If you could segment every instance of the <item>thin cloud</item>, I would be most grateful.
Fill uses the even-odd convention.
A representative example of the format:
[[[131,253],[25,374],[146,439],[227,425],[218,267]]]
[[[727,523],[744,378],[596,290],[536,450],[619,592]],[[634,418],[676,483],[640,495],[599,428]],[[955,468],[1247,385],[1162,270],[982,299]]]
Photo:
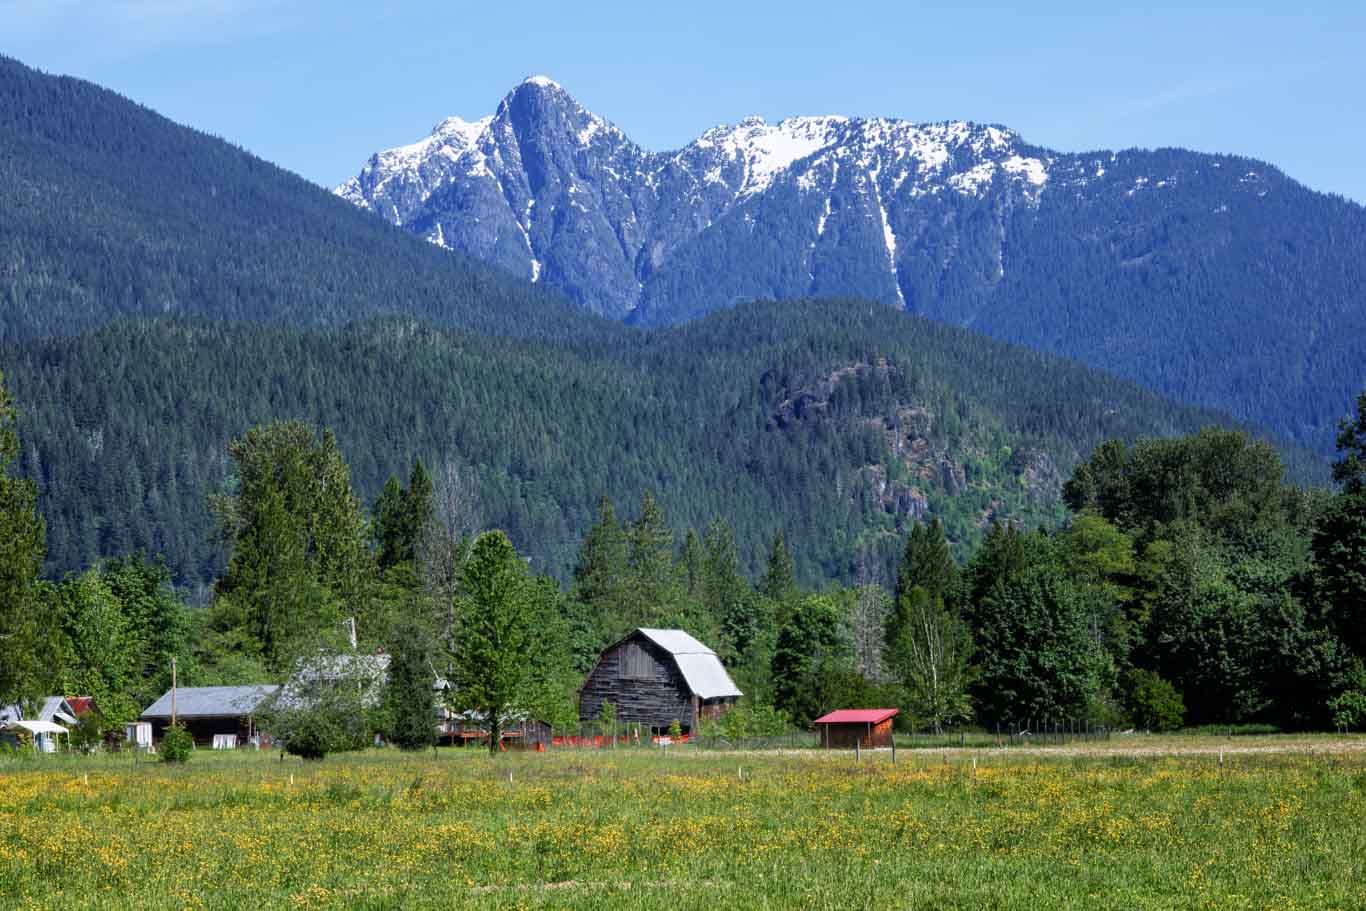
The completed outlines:
[[[1217,78],[1196,78],[1183,81],[1156,93],[1137,100],[1128,106],[1130,114],[1149,113],[1197,101],[1202,101],[1235,91],[1245,86],[1246,81],[1225,77]]]

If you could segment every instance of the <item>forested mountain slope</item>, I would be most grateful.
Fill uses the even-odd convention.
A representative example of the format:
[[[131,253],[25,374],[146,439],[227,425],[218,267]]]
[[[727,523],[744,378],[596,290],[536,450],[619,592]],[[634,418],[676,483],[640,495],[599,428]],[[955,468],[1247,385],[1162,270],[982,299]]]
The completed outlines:
[[[487,333],[558,335],[610,331],[607,325],[569,306],[553,291],[539,289],[470,258],[447,255],[356,210],[320,188],[220,140],[176,124],[116,94],[83,81],[46,75],[0,56],[0,340],[81,331],[120,316],[169,316],[282,321],[312,327],[383,314],[411,315]]]
[[[208,581],[222,565],[205,496],[229,486],[227,442],[258,422],[297,417],[335,429],[361,495],[370,501],[391,472],[404,477],[416,456],[439,477],[449,461],[474,481],[484,525],[504,528],[540,569],[564,575],[603,495],[611,495],[628,513],[651,490],[676,526],[702,527],[718,516],[731,524],[751,570],[776,527],[784,527],[809,581],[848,577],[860,553],[888,560],[912,520],[938,515],[961,546],[973,543],[993,518],[1048,524],[1061,517],[1060,486],[1072,466],[1102,440],[1184,432],[1229,419],[1177,405],[1101,373],[862,301],[748,304],[669,331],[622,330],[621,338],[575,342],[481,337],[398,319],[303,331],[269,324],[162,321],[121,322],[90,333],[0,348],[7,382],[21,408],[22,471],[39,482],[53,574],[138,548],[164,555],[181,582]],[[1302,477],[1323,469],[1300,453]]]
[[[376,154],[337,193],[442,247],[470,253],[536,282],[559,288],[591,310],[644,325],[671,324],[750,299],[843,296],[874,300],[1119,373],[1178,399],[1223,410],[1329,453],[1335,425],[1366,379],[1366,209],[1345,200],[1312,192],[1261,161],[1173,149],[1064,153],[1033,146],[1008,128],[961,122],[922,124],[881,118],[795,117],[771,125],[758,118],[716,127],[678,151],[650,153],[543,76],[514,87],[491,116],[472,122],[449,117],[421,142]]]

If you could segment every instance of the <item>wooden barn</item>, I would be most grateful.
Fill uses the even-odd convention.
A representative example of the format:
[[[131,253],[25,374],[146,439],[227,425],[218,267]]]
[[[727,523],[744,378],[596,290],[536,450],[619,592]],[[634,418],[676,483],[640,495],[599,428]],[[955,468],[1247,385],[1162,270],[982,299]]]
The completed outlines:
[[[603,652],[579,692],[579,714],[582,721],[598,720],[605,700],[613,705],[618,723],[642,723],[657,733],[665,733],[676,720],[685,734],[696,731],[701,720],[718,718],[732,707],[741,695],[716,653],[683,630],[638,629]]]
[[[843,748],[852,749],[857,745],[863,748],[892,746],[892,720],[899,710],[894,709],[851,709],[834,711],[814,720],[820,735],[820,745],[827,748]]]
[[[267,701],[281,689],[278,685],[260,684],[241,686],[181,687],[174,691],[176,718],[193,737],[196,746],[222,748],[246,745],[258,736],[255,717]],[[141,720],[152,724],[154,741],[159,742],[172,720],[172,692],[168,691],[140,715]]]

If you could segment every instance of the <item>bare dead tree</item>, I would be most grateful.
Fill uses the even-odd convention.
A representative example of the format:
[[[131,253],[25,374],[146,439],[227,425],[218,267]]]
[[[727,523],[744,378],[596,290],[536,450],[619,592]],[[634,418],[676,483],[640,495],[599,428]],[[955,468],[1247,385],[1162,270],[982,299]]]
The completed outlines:
[[[434,475],[431,519],[422,533],[417,546],[417,564],[424,586],[441,611],[440,622],[447,654],[453,654],[456,642],[457,602],[460,592],[460,576],[470,547],[481,526],[477,485],[469,469],[453,458],[448,458]]]
[[[856,569],[856,598],[850,622],[858,671],[869,680],[881,682],[886,679],[884,660],[885,632],[891,600],[883,586],[878,565],[865,550],[860,552]]]

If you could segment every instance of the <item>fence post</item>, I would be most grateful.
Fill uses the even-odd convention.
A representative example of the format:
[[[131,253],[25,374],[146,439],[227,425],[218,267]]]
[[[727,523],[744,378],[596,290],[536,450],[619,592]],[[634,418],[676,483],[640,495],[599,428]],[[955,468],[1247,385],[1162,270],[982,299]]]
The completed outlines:
[[[856,764],[861,763],[861,749],[860,751],[861,737],[856,736],[855,744],[855,748]]]

